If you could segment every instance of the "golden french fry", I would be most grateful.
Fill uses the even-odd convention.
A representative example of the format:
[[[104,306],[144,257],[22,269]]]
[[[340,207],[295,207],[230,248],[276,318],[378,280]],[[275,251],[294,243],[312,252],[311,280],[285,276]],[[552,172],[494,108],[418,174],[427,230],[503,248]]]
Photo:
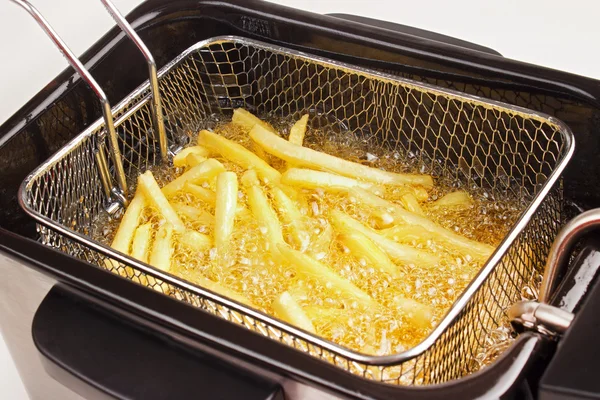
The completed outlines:
[[[416,225],[400,224],[380,231],[380,233],[386,237],[396,241],[407,242],[413,241],[424,242],[431,241],[436,242],[465,255],[470,255],[475,258],[482,261],[486,260],[494,250],[494,247],[480,242],[465,238],[459,235],[448,235],[448,232],[441,231],[440,228],[446,230],[437,225],[431,229],[421,225]]]
[[[141,190],[137,190],[129,205],[125,211],[111,245],[112,248],[125,254],[129,254],[130,245],[135,233],[136,228],[138,227],[142,211],[145,205],[146,200]]]
[[[420,205],[419,204],[417,199],[413,193],[407,192],[408,193],[404,193],[401,197],[401,201],[405,209],[416,214],[423,215],[424,213]]]
[[[232,123],[240,127],[248,132],[257,124],[268,130],[275,131],[271,125],[255,116],[248,111],[242,108],[239,108],[234,110],[232,118]]]
[[[392,225],[394,222],[394,209],[399,206],[387,200],[385,200],[370,192],[361,188],[351,188],[347,193],[351,200],[360,204],[366,208],[372,216],[377,219],[379,227],[386,227]]]
[[[290,168],[281,176],[281,183],[291,186],[314,189],[320,189],[332,191],[342,191],[357,187],[377,193],[382,193],[386,190],[382,187],[369,182],[363,182],[350,178],[326,172],[307,169],[295,168]]]
[[[203,180],[207,180],[218,175],[220,173],[225,171],[224,166],[218,161],[214,159],[209,159],[204,161],[198,165],[193,167],[163,187],[161,192],[168,198],[184,188],[185,184],[189,182],[194,183]]]
[[[163,216],[173,227],[177,232],[182,232],[185,230],[185,226],[159,187],[151,171],[147,171],[139,177],[138,185],[144,194],[146,198],[150,202],[156,207]]]
[[[275,186],[271,188],[271,194],[281,219],[288,227],[293,242],[297,248],[303,251],[307,248],[310,242],[310,236],[304,222],[304,217],[301,212],[292,199],[287,196],[280,187]]]
[[[202,187],[188,182],[185,185],[183,190],[186,192],[191,194],[208,204],[214,207],[216,203],[216,195],[212,190],[208,189]]]
[[[473,202],[470,196],[467,192],[463,191],[457,191],[455,192],[449,193],[437,200],[430,204],[430,207],[434,208],[447,207],[457,207],[464,208],[468,207],[473,204]]]
[[[231,299],[247,306],[254,307],[252,303],[249,299],[235,291],[223,286],[220,284],[214,281],[204,277],[197,274],[194,278],[197,284],[205,288],[218,294]]]
[[[232,172],[223,172],[217,176],[216,194],[215,217],[215,226],[214,230],[215,246],[219,257],[223,257],[230,252],[229,244],[234,227],[234,223],[236,211],[238,195],[238,183],[236,174]],[[222,258],[223,262],[226,259]]]
[[[190,154],[186,157],[185,162],[186,166],[191,168],[192,167],[196,166],[207,160],[207,158],[203,156],[201,156],[197,154]]]
[[[292,127],[289,136],[288,141],[297,145],[302,146],[304,138],[306,131],[309,115],[305,113]]]
[[[429,199],[429,195],[428,191],[424,188],[420,186],[416,186],[412,185],[414,186],[407,186],[407,189],[411,189],[412,193],[420,203],[428,200]]]
[[[171,205],[175,211],[180,215],[185,217],[191,221],[195,221],[203,225],[213,225],[215,222],[214,216],[207,211],[199,209],[195,207],[179,203],[175,203]]]
[[[211,154],[206,148],[199,146],[191,146],[181,150],[180,152],[175,155],[173,159],[173,163],[175,167],[183,167],[188,165],[186,160],[189,155],[194,154],[204,158],[205,160]]]
[[[144,263],[148,263],[151,238],[151,224],[147,223],[138,227],[134,236],[132,247],[132,252],[131,256]],[[143,285],[147,285],[148,281],[146,276],[142,275],[140,271],[135,271],[128,267],[127,272],[131,278],[137,277],[138,281]]]
[[[386,237],[395,241],[404,242],[413,242],[411,241],[424,242],[434,239],[436,237],[424,228],[418,225],[399,224],[385,229],[379,230],[379,233]]]
[[[169,223],[164,223],[158,230],[156,234],[149,259],[149,264],[163,271],[167,272],[170,270],[171,262],[171,258],[173,250],[172,242],[174,227]]]
[[[429,328],[431,325],[433,317],[433,311],[432,307],[426,305],[418,302],[417,301],[400,296],[394,297],[394,302],[408,320],[411,323],[421,329]]]
[[[265,161],[255,154],[241,145],[209,131],[203,130],[199,132],[198,143],[221,155],[232,162],[241,166],[247,169],[255,169],[261,178],[271,183],[278,182],[281,175],[277,170],[272,167]]]
[[[412,264],[416,266],[430,268],[439,264],[440,258],[430,253],[397,243],[381,235],[374,230],[342,212],[334,209],[330,214],[330,220],[335,229],[342,234],[346,233],[359,232],[365,235],[383,250],[396,263]]]
[[[430,232],[432,240],[440,242],[466,255],[470,255],[475,258],[483,261],[488,259],[495,249],[492,246],[469,239],[441,226],[425,217],[397,207],[393,216],[400,219],[407,224],[420,226]]]
[[[260,185],[260,181],[259,181],[257,172],[251,169],[246,171],[242,174],[241,181],[244,187],[252,187],[250,186]]]
[[[384,199],[375,194],[360,188],[353,188],[348,190],[348,196],[353,200],[368,208],[371,214],[376,217],[381,227],[386,227],[391,225],[395,222],[393,216],[394,211],[397,207],[401,208],[404,206]],[[401,188],[404,194],[411,194],[417,200],[423,198],[418,187],[413,186]],[[425,201],[428,195],[425,190]]]
[[[371,204],[383,204],[387,203],[388,207],[386,210],[392,218],[392,223],[397,223],[420,226],[431,233],[430,239],[444,244],[466,255],[469,255],[480,260],[487,260],[494,250],[492,246],[469,239],[441,226],[424,216],[416,214],[402,208],[395,204],[382,199],[366,191],[359,188],[353,188],[352,194],[366,203]]]
[[[179,242],[185,246],[196,251],[201,252],[208,250],[212,246],[212,242],[211,238],[207,235],[191,230],[186,230],[179,238]]]
[[[398,276],[399,270],[397,266],[392,262],[384,251],[383,251],[365,235],[362,233],[357,231],[344,233],[339,236],[340,241],[348,248],[353,256],[359,260],[364,260],[369,266],[386,272],[394,276]]]
[[[402,174],[385,171],[349,161],[321,152],[304,147],[288,141],[280,137],[276,134],[256,124],[250,132],[250,137],[262,147],[264,148],[266,152],[295,165],[311,168],[334,172],[347,177],[355,178],[372,182],[379,184],[400,185],[405,185],[409,184],[430,187],[434,186],[432,176],[419,174]]]
[[[249,170],[242,176],[242,182],[245,187],[251,212],[260,225],[261,233],[263,231],[269,246],[269,250],[276,253],[278,249],[277,245],[284,243],[282,231],[280,223],[275,212],[270,205],[267,197],[263,190],[260,186],[254,170]]]
[[[348,310],[330,307],[310,306],[304,307],[304,311],[309,318],[313,321],[319,323],[326,323],[328,324],[337,322],[342,324],[346,324],[351,315],[351,314],[346,311]]]
[[[142,225],[137,228],[133,240],[132,247],[131,256],[139,261],[147,263],[148,261],[148,251],[150,247],[151,235],[151,231],[152,227],[151,223],[147,223]]]
[[[216,194],[211,190],[188,182],[184,187],[184,191],[193,195],[206,203],[212,207],[215,207],[216,203]],[[246,213],[248,211],[244,205],[238,202],[236,209],[236,214],[239,215]]]
[[[287,245],[281,243],[278,247],[284,259],[288,260],[295,268],[298,273],[317,280],[326,286],[339,290],[366,305],[371,306],[376,306],[376,302],[372,299],[370,295],[358,287],[348,280],[342,277],[325,265],[315,260],[309,256],[291,248]]]
[[[157,231],[149,258],[149,264],[163,271],[168,272],[171,266],[171,259],[173,251],[173,226],[169,223],[165,223]],[[147,284],[151,285],[153,289],[168,295],[170,291],[168,284],[151,276],[148,276],[146,282]]]
[[[277,297],[273,303],[272,307],[276,315],[283,320],[297,327],[309,332],[316,333],[315,329],[311,321],[294,298],[286,291]]]

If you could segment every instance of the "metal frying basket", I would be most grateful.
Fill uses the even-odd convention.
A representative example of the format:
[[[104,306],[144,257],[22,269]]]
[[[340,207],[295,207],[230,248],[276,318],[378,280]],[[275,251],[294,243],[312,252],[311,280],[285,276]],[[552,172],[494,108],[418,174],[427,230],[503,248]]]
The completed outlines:
[[[238,37],[219,37],[196,43],[158,73],[160,97],[152,94],[153,79],[142,85],[109,112],[114,120],[114,137],[108,119],[97,121],[30,174],[22,184],[19,201],[26,212],[38,221],[40,240],[45,244],[137,282],[147,282],[160,292],[168,287],[168,295],[333,364],[353,374],[393,384],[426,384],[446,382],[478,369],[474,360],[493,330],[503,324],[506,308],[522,298],[523,287],[538,287],[544,261],[561,223],[561,194],[559,177],[573,152],[572,134],[562,122],[543,114],[332,61],[280,47]],[[211,116],[228,116],[239,106],[259,113],[296,118],[307,112],[321,117],[313,119],[320,129],[343,130],[390,152],[417,158],[427,172],[461,180],[496,193],[510,192],[531,201],[513,228],[442,321],[423,342],[408,351],[388,356],[363,355],[293,327],[274,318],[133,259],[89,238],[93,222],[107,207],[113,212],[123,201],[123,189],[133,189],[138,175],[162,161],[166,148],[177,151]],[[127,184],[119,188],[120,162]],[[164,119],[164,131],[160,133],[160,122]],[[107,148],[114,157],[106,158]]]

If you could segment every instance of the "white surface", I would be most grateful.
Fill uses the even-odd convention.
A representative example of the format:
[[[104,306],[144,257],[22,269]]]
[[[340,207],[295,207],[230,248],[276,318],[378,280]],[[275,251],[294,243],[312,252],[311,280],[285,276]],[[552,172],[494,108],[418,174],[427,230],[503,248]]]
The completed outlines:
[[[428,0],[406,2],[395,0],[277,0],[278,3],[320,13],[340,12],[366,16],[430,30],[490,47],[507,57],[600,79],[600,53],[597,47],[600,31],[597,17],[600,13],[600,2],[593,0],[485,0]],[[66,62],[28,15],[10,2],[3,0],[0,4],[0,41],[0,124],[6,120],[67,66]],[[114,24],[97,0],[32,0],[76,54],[81,54]],[[5,399],[27,399],[5,346],[0,340],[0,389]],[[113,0],[122,12],[127,13],[139,4],[141,0]]]

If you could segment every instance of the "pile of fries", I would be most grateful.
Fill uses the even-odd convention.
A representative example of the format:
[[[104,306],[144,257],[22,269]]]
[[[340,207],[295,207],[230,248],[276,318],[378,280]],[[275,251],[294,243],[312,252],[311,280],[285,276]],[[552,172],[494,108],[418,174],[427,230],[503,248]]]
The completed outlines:
[[[139,176],[136,194],[126,209],[112,242],[112,248],[164,271],[172,273],[240,303],[263,310],[295,326],[366,353],[387,355],[419,343],[494,250],[494,246],[464,236],[435,222],[429,215],[451,209],[469,209],[474,201],[465,191],[455,191],[432,200],[433,180],[430,175],[391,172],[315,150],[304,145],[309,116],[305,115],[292,126],[286,139],[270,125],[243,109],[236,109],[230,123],[220,127],[220,132],[199,131],[196,144],[177,153],[170,168],[175,177],[161,187],[150,170]],[[439,290],[441,283],[452,288]]]

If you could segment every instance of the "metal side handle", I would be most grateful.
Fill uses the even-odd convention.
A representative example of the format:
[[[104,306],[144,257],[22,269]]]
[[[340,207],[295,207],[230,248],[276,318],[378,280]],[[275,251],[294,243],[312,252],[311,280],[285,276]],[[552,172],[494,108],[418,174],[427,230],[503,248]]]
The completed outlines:
[[[162,110],[162,103],[159,90],[157,69],[155,60],[149,50],[130,24],[127,21],[110,0],[100,0],[104,5],[110,14],[119,26],[134,43],[147,61],[150,86],[152,97],[151,107],[153,118],[153,122],[158,138],[155,137],[159,143],[161,158],[166,163],[168,156],[168,147],[164,124],[164,118]]]
[[[101,102],[105,126],[108,133],[110,154],[115,166],[117,184],[122,195],[127,196],[127,184],[123,164],[122,156],[119,149],[118,140],[114,124],[111,106],[105,93],[85,67],[63,41],[37,9],[26,0],[11,0],[27,11],[36,21],[50,38],[73,67],[90,87]],[[151,107],[155,132],[155,139],[158,141],[162,160],[166,161],[168,157],[168,151],[161,98],[159,90],[157,67],[154,59],[149,50],[131,26],[110,0],[100,0],[119,26],[134,43],[147,61],[150,86],[152,98]],[[106,163],[100,162],[99,167],[104,187],[109,185],[106,175]],[[109,194],[107,186],[104,190]]]
[[[567,330],[574,318],[573,313],[554,306],[550,305],[551,296],[556,286],[557,277],[568,267],[570,256],[575,245],[585,234],[596,228],[600,228],[600,207],[583,213],[574,218],[561,229],[554,241],[548,256],[545,268],[538,301],[529,301],[519,302],[510,307],[508,311],[508,318],[520,329],[534,330],[550,336],[560,336]]]
[[[111,106],[105,93],[84,66],[58,35],[37,9],[26,0],[10,0],[12,1],[27,11],[43,29],[47,35],[54,43],[68,61],[95,93],[102,105],[102,110],[106,128],[108,133],[110,153],[114,163],[116,171],[117,184],[124,195],[127,195],[127,185],[123,166],[122,157],[120,152],[112,114]]]

